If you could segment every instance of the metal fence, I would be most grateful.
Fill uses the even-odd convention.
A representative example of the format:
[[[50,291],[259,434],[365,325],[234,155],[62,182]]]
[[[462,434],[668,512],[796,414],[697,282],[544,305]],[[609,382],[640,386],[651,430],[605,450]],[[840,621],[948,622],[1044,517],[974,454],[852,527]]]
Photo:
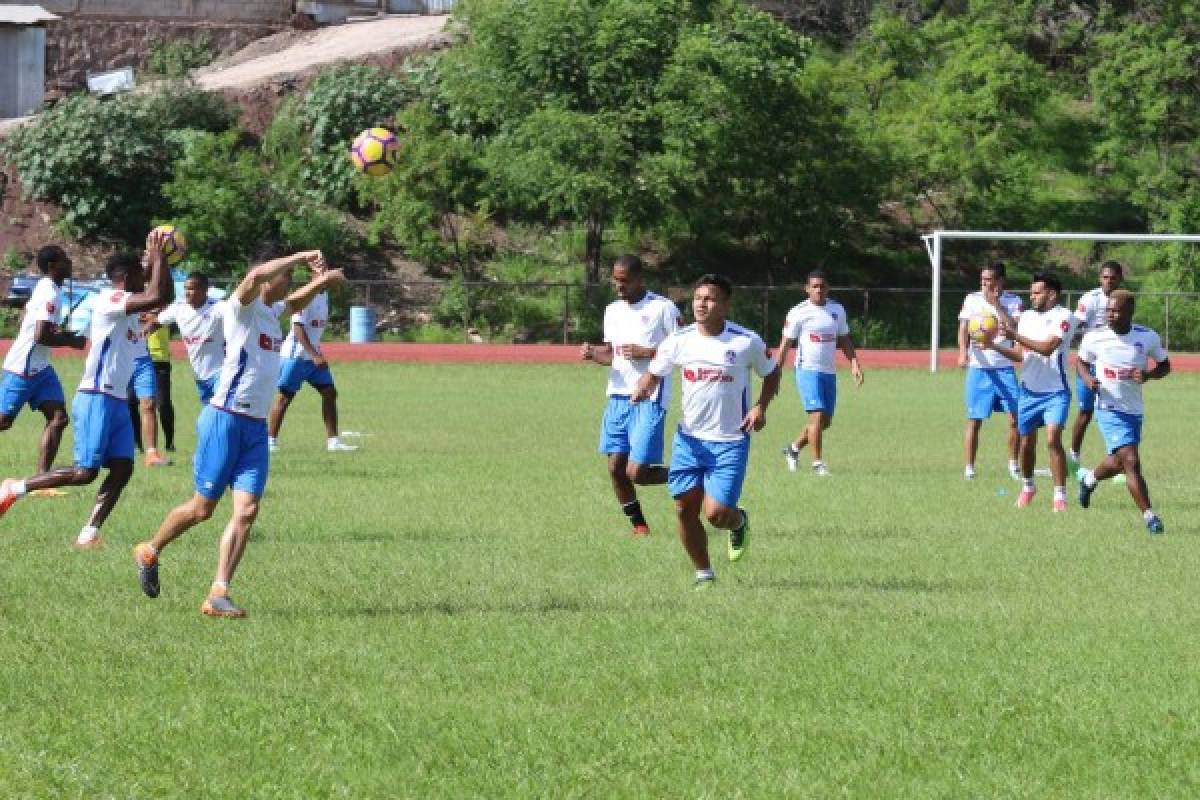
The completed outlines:
[[[604,306],[614,298],[608,284],[548,283],[461,283],[353,281],[344,305],[368,305],[376,309],[381,333],[402,339],[418,337],[431,326],[464,340],[468,330],[489,341],[515,341],[576,343],[600,339]],[[932,294],[929,288],[882,288],[834,287],[829,294],[846,308],[854,338],[860,347],[919,349],[928,348]],[[1200,293],[1170,292],[1138,292],[1137,321],[1160,332],[1166,347],[1185,351],[1200,351]],[[737,286],[730,318],[761,333],[770,343],[778,339],[788,309],[806,299],[803,286]],[[965,296],[975,289],[943,289],[940,301],[942,343],[953,348],[956,339],[957,316]],[[690,287],[650,287],[676,301],[686,319],[690,319]],[[1061,303],[1072,310],[1086,289],[1065,290]]]

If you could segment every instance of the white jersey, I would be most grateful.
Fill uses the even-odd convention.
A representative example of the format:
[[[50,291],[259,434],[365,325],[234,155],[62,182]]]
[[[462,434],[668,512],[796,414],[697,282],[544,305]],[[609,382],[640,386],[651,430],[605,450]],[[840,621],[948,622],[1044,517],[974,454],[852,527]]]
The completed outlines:
[[[284,341],[282,352],[282,358],[312,360],[295,336],[295,325],[302,325],[312,348],[320,354],[320,340],[329,320],[328,301],[326,293],[320,293],[304,309],[291,315],[291,326]],[[282,304],[276,304],[282,312]]]
[[[838,337],[850,334],[845,309],[835,301],[827,299],[824,305],[817,305],[807,300],[795,306],[788,312],[783,329],[784,337],[797,341],[795,368],[833,374],[835,370],[835,357]]]
[[[85,392],[106,394],[121,400],[125,400],[139,344],[144,345],[138,314],[125,312],[126,303],[131,294],[121,289],[102,289],[93,296],[89,338],[90,344],[78,390]]]
[[[973,341],[968,340],[968,366],[985,369],[1009,368],[1013,366],[1011,361],[995,351],[981,347]],[[979,314],[990,314],[996,317],[996,309],[984,300],[983,292],[974,292],[966,296],[958,317],[959,321],[966,321]],[[1022,311],[1021,299],[1015,294],[1005,291],[1000,294],[999,303],[1012,318],[1019,320]],[[1011,348],[1015,345],[1011,340],[999,336],[994,340],[998,344]]]
[[[679,424],[679,431],[700,439],[712,441],[738,441],[747,435],[739,428],[750,407],[751,369],[762,378],[776,370],[776,363],[767,353],[766,345],[758,335],[729,321],[719,336],[705,336],[695,324],[682,329],[665,340],[648,367],[649,372],[660,377],[667,376],[677,365],[682,370],[682,417]]]
[[[197,309],[185,301],[175,302],[157,315],[158,322],[163,325],[174,324],[179,328],[196,380],[206,381],[219,374],[224,358],[224,339],[223,316],[216,302],[210,299]]]
[[[264,304],[257,297],[246,305],[240,304],[235,292],[217,306],[222,317],[225,346],[225,355],[217,384],[210,405],[238,414],[264,420],[269,412],[280,370],[280,355],[283,339],[276,310]]]
[[[1108,299],[1101,288],[1096,288],[1089,291],[1082,296],[1073,315],[1079,331],[1086,333],[1107,328],[1106,312]]]
[[[1078,358],[1094,366],[1099,385],[1097,393],[1097,408],[1141,416],[1144,412],[1141,384],[1135,382],[1132,377],[1135,371],[1146,369],[1148,358],[1160,363],[1168,357],[1158,334],[1150,328],[1134,324],[1128,333],[1119,334],[1107,328],[1085,334],[1079,347]]]
[[[1035,341],[1043,341],[1056,337],[1060,338],[1060,343],[1051,356],[1043,356],[1025,347],[1021,376],[1021,385],[1030,392],[1045,393],[1070,391],[1066,375],[1067,352],[1073,337],[1073,316],[1066,308],[1057,305],[1043,313],[1030,309],[1021,314],[1018,324],[1018,334]]]
[[[604,313],[603,332],[604,341],[612,346],[613,354],[607,388],[607,396],[628,396],[634,391],[640,378],[646,371],[652,359],[630,359],[620,354],[619,350],[622,345],[633,344],[655,349],[680,327],[681,317],[675,304],[663,296],[647,291],[636,304],[618,300],[608,305]],[[670,403],[670,375],[663,377],[657,398],[664,407]]]
[[[49,365],[50,348],[36,343],[36,338],[38,323],[44,321],[57,325],[60,321],[63,309],[62,289],[48,277],[43,277],[37,283],[26,305],[19,331],[3,363],[3,370],[25,377],[36,375]]]

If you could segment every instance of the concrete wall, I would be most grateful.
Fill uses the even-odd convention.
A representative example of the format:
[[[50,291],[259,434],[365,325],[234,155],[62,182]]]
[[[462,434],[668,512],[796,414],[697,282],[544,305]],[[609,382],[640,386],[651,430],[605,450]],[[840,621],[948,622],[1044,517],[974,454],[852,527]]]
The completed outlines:
[[[281,23],[287,20],[293,12],[293,0],[37,0],[37,4],[56,14],[75,17],[141,18],[201,21],[233,21],[271,23]],[[28,4],[35,0],[0,0],[0,5]]]
[[[37,109],[42,104],[44,89],[46,30],[37,26],[22,26],[0,25],[0,118],[24,116]]]

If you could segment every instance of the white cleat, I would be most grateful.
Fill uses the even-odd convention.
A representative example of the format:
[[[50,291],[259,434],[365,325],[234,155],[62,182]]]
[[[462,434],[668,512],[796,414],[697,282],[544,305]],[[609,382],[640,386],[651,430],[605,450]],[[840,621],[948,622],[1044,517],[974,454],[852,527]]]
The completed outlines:
[[[815,476],[829,476],[829,471],[825,464],[821,463],[814,463],[812,466],[812,471]]]
[[[350,452],[358,450],[358,446],[346,444],[340,441],[335,441],[327,444],[327,452]]]
[[[976,475],[975,470],[973,466],[966,466],[964,470],[964,479],[969,481],[975,479]]]
[[[798,469],[798,465],[799,453],[790,446],[792,445],[787,445],[783,450],[788,470],[795,473]]]

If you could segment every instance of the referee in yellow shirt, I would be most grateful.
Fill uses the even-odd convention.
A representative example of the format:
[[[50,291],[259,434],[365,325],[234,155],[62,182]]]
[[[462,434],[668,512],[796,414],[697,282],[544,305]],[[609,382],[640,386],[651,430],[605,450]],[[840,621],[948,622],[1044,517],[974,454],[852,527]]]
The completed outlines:
[[[169,342],[170,336],[168,328],[163,326],[146,336],[146,342],[154,367],[156,383],[155,405],[157,409],[164,438],[165,450],[170,453],[175,451],[175,416],[171,396],[171,368]]]

